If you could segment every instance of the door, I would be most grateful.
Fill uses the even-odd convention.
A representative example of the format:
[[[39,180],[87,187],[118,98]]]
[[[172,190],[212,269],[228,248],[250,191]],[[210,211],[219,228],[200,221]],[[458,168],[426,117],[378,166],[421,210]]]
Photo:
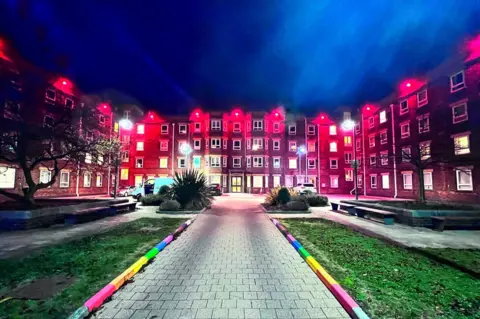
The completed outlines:
[[[242,177],[236,176],[232,176],[231,179],[231,191],[234,193],[239,193],[243,191],[242,188]]]

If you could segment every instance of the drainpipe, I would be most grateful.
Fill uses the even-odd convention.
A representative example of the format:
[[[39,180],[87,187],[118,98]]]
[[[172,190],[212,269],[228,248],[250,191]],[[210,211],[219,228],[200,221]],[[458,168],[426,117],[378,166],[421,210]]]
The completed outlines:
[[[397,172],[396,157],[396,153],[395,134],[395,128],[394,109],[394,104],[390,104],[390,107],[392,119],[392,147],[393,159],[394,179],[394,198],[397,198],[398,194],[397,183]]]
[[[171,171],[172,179],[174,176],[174,164],[175,146],[175,123],[172,123],[173,130],[172,139],[172,151],[171,158],[172,156],[171,167]]]
[[[80,166],[81,165],[77,164],[77,171],[76,186],[76,196],[79,197],[79,186],[80,170]]]
[[[320,126],[321,125],[317,124],[317,135],[318,139],[317,154],[318,161],[317,166],[318,184],[318,194],[321,194],[321,160],[320,155],[321,157],[320,148]]]
[[[363,113],[362,111],[361,119],[361,123],[362,141],[362,149],[363,165],[363,169],[364,173],[363,178],[364,196],[367,196],[366,192],[367,188],[367,184],[366,183],[367,179],[366,174],[366,162],[365,145],[365,141],[364,137],[365,135],[364,122],[364,118]]]
[[[308,183],[308,146],[307,129],[307,119],[308,118],[304,117],[304,122],[305,144],[306,151],[305,164],[305,176],[304,183]]]

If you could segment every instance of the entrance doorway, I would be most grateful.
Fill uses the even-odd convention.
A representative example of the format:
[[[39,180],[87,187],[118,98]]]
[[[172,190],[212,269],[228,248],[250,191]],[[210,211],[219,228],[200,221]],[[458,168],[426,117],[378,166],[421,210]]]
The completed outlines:
[[[242,186],[242,177],[238,176],[232,176],[231,179],[231,192],[234,193],[240,193],[243,191]]]

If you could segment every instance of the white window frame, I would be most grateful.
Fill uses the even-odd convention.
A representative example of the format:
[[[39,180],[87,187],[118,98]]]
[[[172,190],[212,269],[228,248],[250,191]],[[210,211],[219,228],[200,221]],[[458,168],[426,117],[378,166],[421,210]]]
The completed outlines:
[[[221,138],[211,138],[210,141],[210,148],[213,149],[220,149],[221,147]]]
[[[329,158],[329,168],[332,169],[338,169],[339,165],[338,160],[338,158]]]
[[[450,76],[450,85],[451,93],[453,93],[461,90],[466,87],[465,79],[465,75],[464,70],[461,71],[456,73]],[[453,83],[454,78],[461,73],[462,75],[462,82],[460,82],[456,84]]]
[[[376,166],[376,154],[370,154],[369,156],[369,160],[370,166]]]
[[[431,170],[425,170],[423,171],[424,179],[423,177],[424,185],[424,189],[427,190],[433,190],[433,171]],[[429,184],[426,183],[427,179],[428,178],[424,177],[428,175],[430,175],[430,179],[431,183]]]
[[[273,142],[273,150],[280,150],[280,140],[276,139],[274,139]]]
[[[389,159],[388,155],[388,151],[384,151],[380,152],[381,165],[385,166],[388,165]]]
[[[222,167],[227,167],[227,165],[228,157],[226,156],[222,156]]]
[[[288,135],[296,135],[296,124],[292,124],[288,126]],[[292,129],[293,127],[293,131]]]
[[[352,162],[353,156],[353,152],[344,152],[344,156],[345,162],[346,164],[350,164]]]
[[[332,136],[333,136],[337,135],[337,126],[335,125],[330,125],[329,128],[329,135]]]
[[[315,169],[316,167],[316,162],[315,158],[308,158],[307,161],[307,165],[308,169]]]
[[[253,188],[263,188],[263,176],[259,175],[253,175],[253,179],[252,184]]]
[[[159,168],[164,168],[164,169],[168,168],[168,157],[160,157],[159,160]],[[163,164],[165,165],[162,165]]]
[[[39,183],[41,183],[45,184],[51,181],[52,173],[53,172],[47,169],[40,169],[39,179]]]
[[[264,162],[264,158],[261,156],[253,156],[253,167],[263,167],[264,163],[262,162]]]
[[[187,134],[187,125],[185,124],[179,124],[178,129],[179,127],[179,134],[183,134],[181,135]]]
[[[194,144],[193,142],[194,146],[194,150],[200,150],[201,148],[201,139],[195,139],[193,140]]]
[[[177,168],[186,168],[186,158],[184,157],[177,157]]]
[[[428,93],[427,89],[425,89],[417,93],[417,107],[421,107],[427,104],[428,104]],[[422,101],[420,98],[420,97],[422,93],[425,93],[425,97]]]
[[[246,165],[247,167],[251,167],[251,156],[247,156],[246,159]]]
[[[161,127],[161,134],[165,135],[168,134],[169,130],[169,125],[167,124],[162,124]]]
[[[307,144],[307,151],[310,152],[315,152],[316,148],[316,142],[314,141],[309,141]]]
[[[344,138],[344,146],[347,147],[352,147],[352,140],[353,140],[352,136],[348,135],[345,135]]]
[[[412,172],[402,172],[403,189],[406,190],[412,190],[413,188],[413,176]],[[407,181],[408,176],[410,178],[410,182],[408,185]]]
[[[280,122],[274,122],[273,125],[273,133],[279,133],[280,131]]]
[[[473,191],[473,173],[472,168],[468,167],[456,167],[455,170],[456,179],[457,191]],[[469,181],[471,181],[467,184],[460,184],[460,174],[465,173],[463,174],[468,174],[465,172],[469,172]]]
[[[408,122],[404,122],[400,124],[400,128],[401,136],[402,140],[404,138],[406,138],[410,137],[410,123]],[[408,131],[407,132],[403,132],[403,128],[405,127],[408,127]]]
[[[353,175],[353,169],[349,168],[346,168],[345,171],[345,181],[352,181],[354,180]]]
[[[220,157],[215,156],[211,156],[210,158],[210,162],[209,163],[210,167],[215,168],[220,168],[221,166],[221,164]]]
[[[137,134],[145,134],[145,125],[143,124],[137,124]]]
[[[233,143],[232,149],[235,150],[241,150],[241,140],[237,139],[235,139],[234,138]],[[238,143],[238,145],[235,144]]]
[[[60,172],[59,183],[59,187],[62,188],[68,188],[70,185],[70,171],[62,171]],[[65,175],[67,176],[66,181],[62,180],[62,176],[66,176]],[[2,169],[3,168],[0,168],[0,172]]]
[[[382,130],[382,132],[381,130],[379,134],[380,140],[380,144],[383,145],[388,143],[388,131],[386,130]],[[385,135],[385,139],[382,139],[382,135]]]
[[[56,99],[56,91],[52,89],[51,90],[50,88],[46,90],[45,95],[46,99],[53,101],[57,100]],[[53,92],[53,98],[49,97],[47,93],[50,92],[48,91]]]
[[[379,123],[381,124],[386,122],[387,120],[386,110],[382,110],[381,112],[380,110],[379,117]]]
[[[143,168],[144,166],[144,158],[142,157],[136,157],[135,160],[135,168]],[[142,161],[139,162],[139,160],[140,160]],[[140,166],[139,164],[140,163]]]
[[[273,168],[280,168],[281,166],[281,158],[279,157],[273,157]]]
[[[101,174],[97,174],[96,177],[96,187],[102,187],[103,183],[103,175]]]
[[[463,122],[468,120],[468,106],[466,102],[458,104],[452,106],[452,118],[453,124],[455,124]],[[455,109],[462,106],[465,107],[465,114],[460,116],[455,117]]]
[[[128,180],[129,176],[129,168],[121,168],[120,171],[120,180]],[[125,172],[126,172],[126,175],[122,173]]]
[[[87,188],[91,187],[91,183],[92,175],[90,172],[84,172],[83,177],[83,187]]]
[[[382,178],[382,189],[389,189],[390,187],[390,182],[389,173],[383,173],[381,174]],[[385,177],[387,177],[386,181],[388,182],[386,183],[385,183]],[[386,185],[384,184],[388,184]]]
[[[471,146],[470,139],[470,132],[466,132],[464,133],[456,134],[452,136],[453,140],[454,148],[454,154],[457,155],[463,155],[472,153],[470,148]],[[462,149],[458,148],[457,147],[457,139],[461,138],[465,138],[466,136],[468,144],[467,148]]]
[[[223,145],[223,149],[227,149],[228,147],[228,140],[227,138],[223,138],[222,141]]]
[[[253,131],[263,131],[263,120],[253,120]]]
[[[337,175],[331,175],[329,176],[330,182],[330,188],[339,188],[339,176]],[[336,181],[335,183],[332,181]]]
[[[192,157],[192,167],[197,169],[201,168],[201,156],[197,155],[196,155]],[[198,160],[198,165],[196,164],[196,160]]]
[[[99,115],[99,120],[98,118],[100,126],[104,126],[105,124],[105,116],[103,115]]]
[[[296,158],[289,158],[288,167],[290,169],[297,169],[298,165],[298,159]]]
[[[375,126],[375,121],[374,116],[372,116],[368,118],[369,129],[370,128],[374,128]]]
[[[217,131],[221,130],[221,120],[211,120],[211,131]]]
[[[368,136],[369,148],[371,148],[375,147],[375,135],[373,134]]]
[[[406,99],[399,102],[399,114],[402,115],[407,114],[409,111],[408,99]]]
[[[233,167],[236,168],[241,168],[241,157],[233,157]]]
[[[430,131],[430,117],[428,113],[424,114],[424,115],[417,117],[418,127],[418,132],[419,134],[426,133]],[[425,123],[427,123],[423,125],[423,128],[421,124],[422,122]]]
[[[331,141],[329,144],[329,151],[332,152],[338,152],[338,143],[335,141]]]
[[[424,141],[419,143],[419,148],[420,156],[421,160],[428,160],[431,156],[431,141]],[[428,151],[429,149],[428,155],[425,151],[424,153],[424,150],[428,145]],[[423,152],[424,154],[422,155]]]
[[[145,148],[144,141],[137,141],[136,144],[136,150],[139,151],[144,151],[144,146]]]
[[[233,132],[241,132],[241,123],[239,122],[234,122],[233,125]]]
[[[378,182],[377,175],[378,174],[371,174],[370,177],[370,188],[373,189],[377,189]]]
[[[161,140],[160,143],[160,151],[168,151],[168,140]]]
[[[402,147],[401,152],[402,162],[405,163],[411,162],[411,147],[409,146],[407,147]],[[405,150],[408,150],[408,152],[405,152]],[[409,156],[406,156],[407,155]]]
[[[311,124],[307,126],[308,130],[308,135],[315,135],[315,125],[311,125]]]
[[[263,138],[253,138],[252,145],[252,149],[256,150],[260,150],[263,149]]]
[[[195,122],[194,125],[194,132],[199,133],[197,132],[201,132],[201,123],[199,122]]]
[[[289,152],[296,152],[297,150],[297,145],[296,141],[289,141]]]

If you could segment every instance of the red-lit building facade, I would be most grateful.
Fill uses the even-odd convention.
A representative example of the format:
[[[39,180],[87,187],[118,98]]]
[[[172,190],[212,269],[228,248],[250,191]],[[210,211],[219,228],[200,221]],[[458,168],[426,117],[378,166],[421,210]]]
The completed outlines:
[[[220,184],[224,192],[241,192],[262,193],[273,187],[280,185],[293,186],[299,183],[307,182],[315,184],[322,193],[345,193],[353,189],[353,172],[350,165],[353,155],[352,132],[345,132],[331,119],[325,114],[312,118],[285,114],[283,108],[278,107],[269,112],[245,112],[239,108],[235,108],[229,112],[205,112],[197,108],[185,117],[166,117],[150,112],[129,131],[125,130],[121,131],[121,138],[124,143],[123,161],[120,172],[120,185],[134,185],[151,178],[172,176],[175,172],[191,168],[198,169],[206,175],[208,182]]]

